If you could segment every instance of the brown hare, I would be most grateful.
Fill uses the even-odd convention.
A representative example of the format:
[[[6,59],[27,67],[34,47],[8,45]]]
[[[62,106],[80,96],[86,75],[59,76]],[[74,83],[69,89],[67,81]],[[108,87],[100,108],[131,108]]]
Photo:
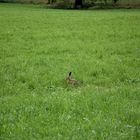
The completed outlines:
[[[70,85],[78,85],[79,83],[79,81],[78,81],[74,79],[73,80],[71,76],[72,72],[70,72],[68,77],[66,79],[66,83]]]

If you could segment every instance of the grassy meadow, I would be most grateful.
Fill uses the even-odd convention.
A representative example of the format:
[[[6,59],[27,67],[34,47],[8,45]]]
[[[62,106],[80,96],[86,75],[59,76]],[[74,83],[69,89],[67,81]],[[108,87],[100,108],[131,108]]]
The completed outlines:
[[[0,4],[0,140],[90,140],[140,140],[140,10],[133,9],[127,10],[123,9],[117,10],[66,10],[48,9],[40,6],[15,4]],[[72,71],[73,77],[81,82],[79,86],[74,86],[66,85],[64,80],[70,71]]]

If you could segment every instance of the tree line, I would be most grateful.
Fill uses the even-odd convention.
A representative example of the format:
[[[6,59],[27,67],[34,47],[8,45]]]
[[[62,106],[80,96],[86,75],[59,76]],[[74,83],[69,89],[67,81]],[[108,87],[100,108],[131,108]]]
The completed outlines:
[[[104,2],[106,5],[108,1],[110,2],[111,1],[115,4],[116,3],[118,3],[116,2],[120,0],[48,0],[48,4],[52,4],[60,1],[66,2],[70,1],[68,2],[73,2],[76,8],[78,6],[83,6],[84,3],[89,2],[99,2],[97,1],[101,2]]]
[[[37,4],[39,3],[48,4],[50,6],[55,6],[59,8],[86,8],[99,6],[100,7],[105,7],[113,5],[113,6],[115,5],[125,7],[125,6],[140,7],[140,0],[0,0],[0,2],[11,2],[28,3],[33,3]]]

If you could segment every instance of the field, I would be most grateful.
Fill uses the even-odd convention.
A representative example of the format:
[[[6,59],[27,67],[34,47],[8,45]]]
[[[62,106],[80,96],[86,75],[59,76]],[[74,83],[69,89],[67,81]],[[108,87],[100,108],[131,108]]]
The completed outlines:
[[[0,4],[0,139],[3,140],[46,140],[104,140],[136,140],[140,139],[140,25],[140,10],[133,9],[129,10],[122,9],[118,10],[66,10],[48,9],[40,6],[15,4]],[[80,85],[76,86],[66,85],[64,81],[70,71],[72,71],[73,77],[80,81]]]

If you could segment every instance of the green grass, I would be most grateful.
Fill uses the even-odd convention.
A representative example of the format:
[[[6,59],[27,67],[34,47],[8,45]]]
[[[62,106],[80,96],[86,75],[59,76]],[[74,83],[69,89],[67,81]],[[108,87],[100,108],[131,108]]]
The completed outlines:
[[[0,140],[29,140],[33,139],[40,140],[64,140],[131,140],[140,139],[140,25],[140,10],[95,10],[91,11],[81,10],[66,10],[46,9],[39,6],[14,4],[0,4]],[[78,87],[67,86],[63,81],[71,70],[75,78],[82,82]]]

